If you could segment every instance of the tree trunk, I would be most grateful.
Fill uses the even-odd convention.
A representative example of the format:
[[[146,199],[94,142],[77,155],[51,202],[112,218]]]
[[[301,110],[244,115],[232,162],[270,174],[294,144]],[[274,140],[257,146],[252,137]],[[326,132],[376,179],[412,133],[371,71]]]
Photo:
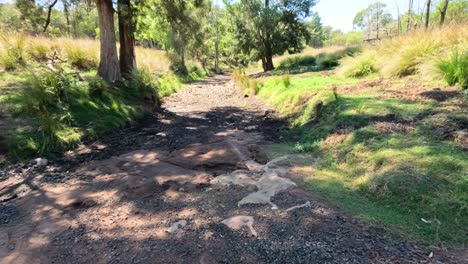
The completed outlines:
[[[427,0],[426,5],[426,10],[425,25],[426,30],[429,26],[430,12],[431,3],[431,0]]]
[[[274,70],[273,59],[273,54],[271,42],[271,36],[269,32],[265,32],[264,46],[265,52],[264,68],[264,72],[271,71],[269,70]],[[265,8],[269,8],[269,0],[265,0]]]
[[[272,55],[267,55],[265,58],[266,62],[264,71],[266,72],[269,71],[274,70],[273,57]]]
[[[63,2],[64,14],[66,19],[67,27],[67,34],[70,34],[70,21],[69,6],[68,2],[65,0],[61,1]]]
[[[448,9],[449,1],[450,0],[445,0],[443,8],[440,11],[441,16],[440,21],[440,26],[442,26],[444,24],[447,10]]]
[[[134,32],[133,23],[133,16],[131,7],[130,0],[118,0],[118,23],[119,27],[120,49],[120,70],[123,76],[128,76],[132,70],[136,69],[135,44]]]
[[[43,31],[45,34],[47,31],[47,29],[50,23],[51,18],[51,14],[53,7],[57,4],[58,0],[55,0],[49,5],[46,19]]]
[[[215,44],[215,72],[219,74],[220,73],[219,64],[219,41],[220,40],[216,39]]]
[[[99,19],[100,45],[100,61],[98,69],[98,75],[105,80],[111,82],[117,81],[121,78],[118,58],[117,53],[115,34],[114,23],[114,10],[112,4],[112,0],[96,0],[97,7]]]
[[[409,0],[408,16],[407,25],[406,31],[408,32],[410,30],[411,26],[412,12],[413,4],[413,0]]]

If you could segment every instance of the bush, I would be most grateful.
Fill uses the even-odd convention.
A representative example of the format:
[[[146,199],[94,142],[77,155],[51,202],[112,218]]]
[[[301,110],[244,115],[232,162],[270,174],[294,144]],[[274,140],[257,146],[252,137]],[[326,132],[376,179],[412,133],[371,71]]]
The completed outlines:
[[[468,51],[461,53],[457,51],[450,55],[447,59],[443,59],[438,62],[437,65],[440,72],[449,85],[453,86],[458,85],[464,90],[468,89]]]

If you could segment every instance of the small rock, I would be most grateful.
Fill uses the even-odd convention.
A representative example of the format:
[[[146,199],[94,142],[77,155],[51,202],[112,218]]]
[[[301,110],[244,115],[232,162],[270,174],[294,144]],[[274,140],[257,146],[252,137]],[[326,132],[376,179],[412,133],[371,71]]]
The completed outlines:
[[[187,225],[187,221],[185,220],[182,220],[178,221],[172,224],[168,231],[170,233],[174,233],[178,231],[180,229],[186,226]]]
[[[254,125],[252,126],[248,126],[244,128],[244,131],[252,131],[257,129],[259,127]]]
[[[47,166],[48,162],[48,160],[44,158],[38,158],[34,159],[31,163],[34,165],[35,165],[39,167],[43,167]]]
[[[225,225],[232,230],[240,230],[243,226],[248,227],[248,228],[252,235],[256,237],[258,235],[257,234],[253,227],[254,222],[254,218],[252,216],[238,215],[240,216],[235,216],[224,220],[220,223],[226,224]]]

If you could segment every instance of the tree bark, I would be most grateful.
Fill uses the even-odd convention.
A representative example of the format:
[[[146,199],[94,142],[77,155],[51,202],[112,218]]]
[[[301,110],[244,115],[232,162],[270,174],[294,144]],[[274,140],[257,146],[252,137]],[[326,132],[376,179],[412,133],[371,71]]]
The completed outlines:
[[[271,35],[269,32],[265,32],[264,46],[265,52],[264,68],[264,72],[274,70],[273,59],[273,54],[271,42]],[[265,8],[269,8],[269,0],[265,0]]]
[[[130,0],[118,0],[118,23],[119,27],[120,49],[120,71],[124,77],[128,76],[132,70],[136,69],[135,43],[133,21],[133,15]]]
[[[45,34],[47,31],[47,29],[50,23],[51,18],[51,14],[53,7],[57,4],[58,0],[55,0],[49,5],[48,10],[47,16],[43,31]]]
[[[412,13],[413,5],[414,0],[413,2],[413,0],[409,0],[408,16],[407,25],[406,31],[408,32],[410,30],[411,26]]]
[[[431,0],[427,0],[426,5],[426,11],[425,26],[426,30],[429,26],[430,12],[431,3]]]
[[[444,24],[446,16],[447,8],[448,10],[449,0],[445,0],[443,8],[440,11],[441,16],[440,21],[440,26],[442,26]]]
[[[110,82],[114,82],[121,79],[121,77],[117,52],[115,35],[114,22],[114,10],[112,4],[112,0],[96,0],[96,3],[98,11],[99,20],[100,42],[100,61],[98,69],[98,75],[105,80]]]
[[[68,2],[66,0],[62,0],[64,10],[64,14],[66,19],[67,27],[67,33],[70,34],[70,21],[69,6]]]

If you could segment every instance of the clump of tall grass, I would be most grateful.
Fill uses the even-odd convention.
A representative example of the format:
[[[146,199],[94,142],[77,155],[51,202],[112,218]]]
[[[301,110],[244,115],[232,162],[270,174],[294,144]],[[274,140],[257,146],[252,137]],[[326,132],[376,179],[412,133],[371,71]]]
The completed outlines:
[[[34,61],[39,63],[44,62],[51,58],[53,54],[51,53],[55,50],[57,53],[56,46],[50,39],[36,37],[32,39],[28,39],[29,44],[28,47],[28,54],[30,58]]]
[[[358,78],[366,76],[376,72],[377,71],[376,62],[376,56],[377,56],[376,52],[369,52],[361,53],[354,56],[347,56],[340,60],[339,64],[343,65],[338,69],[338,74],[348,77]]]
[[[318,54],[316,59],[316,63],[319,68],[320,69],[325,70],[330,69],[339,65],[339,60],[346,56],[350,56],[354,54],[359,51],[359,47],[347,47],[347,48],[340,50],[339,50],[332,52],[327,52]]]
[[[139,68],[143,68],[148,71],[152,73],[166,73],[170,71],[170,67],[171,63],[165,51],[141,47],[136,47],[136,58],[137,64]]]
[[[128,77],[128,81],[127,86],[130,88],[135,89],[140,97],[146,97],[152,100],[154,104],[159,104],[158,85],[159,87],[158,79],[146,70],[140,69],[142,70],[133,70]]]
[[[468,50],[462,53],[455,50],[449,57],[445,59],[441,59],[437,64],[439,70],[441,74],[449,85],[453,86],[454,85],[458,85],[464,90],[468,89]]]
[[[316,61],[316,60],[315,56],[309,55],[294,55],[296,56],[291,56],[284,59],[280,61],[278,66],[277,69],[285,69],[298,66],[314,66]]]
[[[4,68],[5,70],[10,71],[14,70],[21,66],[23,66],[26,62],[27,48],[27,44],[26,37],[22,34],[9,34],[8,36],[4,35],[0,36],[1,45],[0,56],[0,63]]]
[[[82,70],[87,70],[96,69],[99,62],[98,57],[99,47],[97,42],[90,40],[65,40],[63,46],[63,47],[68,64],[69,62],[72,66]]]
[[[80,70],[85,71],[95,70],[99,62],[99,42],[91,39],[78,39],[62,38],[52,39],[41,37],[36,37],[19,34],[9,34],[0,35],[0,67],[10,71],[26,65],[45,62],[53,57],[57,58]],[[159,50],[136,46],[136,54],[137,64],[139,68],[143,68],[148,71],[155,74],[161,74],[169,72],[171,63],[167,56],[166,52]],[[203,75],[198,72],[194,73],[199,77]]]
[[[248,77],[243,69],[236,69],[232,72],[231,77],[234,82],[244,93],[249,94],[255,95],[258,91],[258,84],[255,80],[255,82]]]
[[[53,150],[59,146],[70,143],[77,138],[79,138],[75,132],[72,133],[70,129],[65,126],[70,118],[67,108],[71,100],[75,97],[72,90],[77,88],[73,77],[63,72],[40,71],[29,75],[22,84],[22,89],[17,100],[20,107],[18,114],[26,115],[32,118],[36,124],[37,149],[35,151],[41,153]]]
[[[374,71],[386,77],[402,77],[410,75],[418,75],[425,79],[434,79],[434,77],[444,77],[449,84],[455,84],[463,86],[462,76],[466,76],[466,72],[463,72],[464,62],[464,55],[468,49],[468,25],[451,25],[446,27],[429,30],[424,30],[416,31],[391,39],[385,40],[376,46],[369,46],[365,47],[362,53],[352,58],[348,58],[341,61],[341,65],[337,71],[347,76],[360,77]],[[457,55],[451,55],[455,49],[461,52]],[[448,58],[444,60],[440,61],[440,58]]]
[[[159,85],[158,89],[158,93],[160,97],[164,97],[176,92],[182,87],[182,84],[177,76],[171,73],[164,73],[158,77],[158,85]]]

